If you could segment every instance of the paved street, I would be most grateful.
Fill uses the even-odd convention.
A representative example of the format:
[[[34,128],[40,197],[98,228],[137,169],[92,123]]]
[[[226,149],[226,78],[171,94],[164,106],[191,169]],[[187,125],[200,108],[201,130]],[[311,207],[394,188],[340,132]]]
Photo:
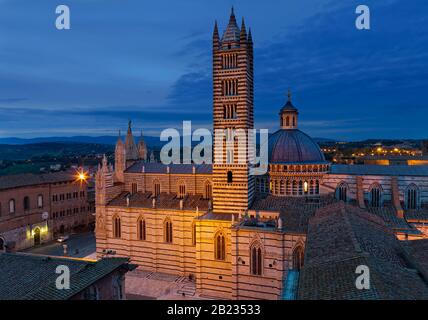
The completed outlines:
[[[86,257],[94,253],[96,249],[95,236],[93,232],[85,232],[71,235],[67,241],[63,243],[59,243],[55,241],[50,243],[25,250],[23,251],[29,253],[51,255],[59,256],[63,256],[64,254],[63,244],[67,244],[68,257],[72,257],[81,258]]]

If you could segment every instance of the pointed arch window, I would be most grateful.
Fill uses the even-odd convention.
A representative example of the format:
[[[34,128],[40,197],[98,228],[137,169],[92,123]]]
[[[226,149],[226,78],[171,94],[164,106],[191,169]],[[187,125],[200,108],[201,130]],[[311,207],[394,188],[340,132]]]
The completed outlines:
[[[192,228],[191,226],[192,234],[192,245],[195,246],[196,244],[196,234],[197,236],[196,229],[196,223],[192,223]]]
[[[160,195],[161,191],[161,186],[159,182],[160,181],[155,180],[154,185],[153,183],[153,188],[154,196],[156,197]]]
[[[138,239],[141,240],[146,240],[146,222],[144,218],[140,218],[138,221],[137,226],[137,231]]]
[[[343,183],[339,184],[336,190],[336,196],[337,200],[347,202],[347,194],[348,188],[346,184],[342,182]]]
[[[186,194],[186,186],[184,182],[180,182],[179,186],[178,187],[178,198],[184,198]]]
[[[171,220],[167,218],[165,222],[164,223],[164,239],[166,243],[172,243],[173,241],[173,228]]]
[[[319,195],[320,191],[320,184],[319,180],[316,180],[315,183],[315,194],[318,195]]]
[[[121,220],[119,216],[115,216],[113,219],[113,236],[116,238],[121,238]]]
[[[303,247],[299,245],[298,247],[297,245],[293,251],[293,260],[292,258],[293,268],[295,270],[301,270],[304,264],[304,252]]]
[[[131,187],[132,189],[132,194],[136,194],[138,190],[138,186],[137,183],[132,183]]]
[[[377,208],[381,207],[382,205],[382,196],[381,187],[378,185],[376,184],[372,186],[370,192],[370,203],[372,207]]]
[[[291,184],[290,180],[286,180],[286,195],[291,195],[292,191],[291,188]]]
[[[250,271],[252,275],[262,275],[263,263],[263,257],[262,250],[259,243],[256,243],[251,246],[250,251]]]
[[[416,185],[412,184],[407,188],[406,195],[406,205],[407,209],[412,210],[414,210],[418,208],[418,194],[419,196],[418,188]]]
[[[296,180],[293,181],[292,189],[292,193],[293,195],[297,195],[298,191],[298,184]]]
[[[212,187],[211,183],[207,181],[205,184],[204,197],[205,199],[209,199],[212,198]]]
[[[312,180],[310,180],[309,187],[309,192],[312,196],[315,192],[315,182]]]
[[[214,247],[215,255],[215,259],[218,260],[225,260],[225,239],[224,234],[220,232],[215,237],[215,249]]]

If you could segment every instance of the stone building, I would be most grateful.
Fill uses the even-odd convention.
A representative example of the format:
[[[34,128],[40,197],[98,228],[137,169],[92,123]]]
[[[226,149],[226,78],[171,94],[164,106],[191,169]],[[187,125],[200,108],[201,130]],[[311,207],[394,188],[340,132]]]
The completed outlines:
[[[93,222],[95,218],[88,208],[86,183],[77,182],[75,174],[70,172],[59,172],[46,174],[29,174],[13,175],[0,177],[0,251],[9,250],[20,250],[49,241],[61,234],[69,232],[78,227],[84,227]]]
[[[295,294],[299,289],[299,276],[305,265],[309,221],[319,209],[341,202],[368,212],[384,222],[397,239],[421,239],[425,237],[423,227],[427,219],[428,191],[428,171],[426,167],[345,166],[333,165],[326,161],[317,143],[299,129],[299,110],[293,105],[290,92],[286,102],[279,112],[279,129],[268,138],[268,170],[265,175],[251,175],[251,160],[255,153],[249,142],[243,143],[229,137],[214,138],[214,149],[219,148],[224,163],[214,160],[214,164],[166,164],[147,162],[142,153],[137,152],[130,127],[124,144],[120,137],[117,143],[114,167],[104,159],[96,175],[96,231],[97,253],[100,257],[106,252],[114,252],[119,256],[128,257],[144,270],[174,274],[188,277],[195,280],[196,293],[200,296],[228,299],[283,299],[304,296]],[[213,37],[213,125],[215,134],[217,129],[242,129],[246,131],[253,128],[253,43],[250,29],[246,31],[244,19],[239,29],[233,10],[222,38],[215,23]],[[239,150],[244,150],[244,161],[237,162]]]

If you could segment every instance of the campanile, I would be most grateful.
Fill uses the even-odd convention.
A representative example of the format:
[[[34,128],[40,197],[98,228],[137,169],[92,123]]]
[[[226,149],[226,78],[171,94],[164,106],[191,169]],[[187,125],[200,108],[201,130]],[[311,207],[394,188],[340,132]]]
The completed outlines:
[[[250,173],[250,158],[254,155],[247,136],[243,141],[233,133],[238,129],[247,133],[254,127],[253,103],[253,44],[250,29],[247,35],[244,19],[239,29],[232,9],[228,25],[220,40],[217,23],[215,23],[213,35],[213,118],[214,140],[213,187],[213,207],[214,213],[225,214],[245,212],[250,204],[253,196],[254,188],[254,180]],[[224,130],[224,136],[219,144],[219,129]]]

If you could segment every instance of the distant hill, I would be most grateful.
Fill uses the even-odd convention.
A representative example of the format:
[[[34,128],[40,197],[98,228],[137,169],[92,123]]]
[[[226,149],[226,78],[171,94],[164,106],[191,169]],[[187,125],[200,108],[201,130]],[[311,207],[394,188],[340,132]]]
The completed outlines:
[[[53,137],[31,138],[28,139],[12,137],[6,138],[0,138],[0,144],[17,145],[22,145],[44,143],[54,143],[58,142],[63,143],[63,142],[74,143],[82,143],[97,144],[114,145],[117,140],[117,136],[73,136],[71,137]],[[144,140],[149,148],[154,148],[156,149],[162,147],[166,142],[160,141],[159,137],[148,136],[144,136]],[[336,140],[324,138],[314,138],[315,141],[319,143],[332,143],[336,141]],[[134,136],[136,142],[137,144],[140,136]],[[197,144],[197,142],[192,142],[192,144]]]
[[[31,138],[28,139],[12,137],[8,138],[0,138],[0,144],[15,145],[40,144],[38,143],[65,143],[63,142],[72,143],[100,144],[109,145],[114,145],[117,140],[117,136],[100,136],[96,137],[88,136],[74,136],[70,137],[53,137]],[[145,136],[144,139],[147,145],[154,147],[163,145],[163,143],[156,137]],[[135,141],[138,142],[139,138],[138,136],[135,136]]]
[[[333,143],[337,142],[337,140],[325,138],[320,138],[316,137],[312,139],[314,140],[314,141],[318,143]]]
[[[47,157],[84,156],[90,154],[102,154],[114,151],[114,146],[108,144],[88,143],[60,142],[46,142],[44,143],[20,144],[11,145],[13,144],[0,144],[0,160],[13,160],[13,161]]]

